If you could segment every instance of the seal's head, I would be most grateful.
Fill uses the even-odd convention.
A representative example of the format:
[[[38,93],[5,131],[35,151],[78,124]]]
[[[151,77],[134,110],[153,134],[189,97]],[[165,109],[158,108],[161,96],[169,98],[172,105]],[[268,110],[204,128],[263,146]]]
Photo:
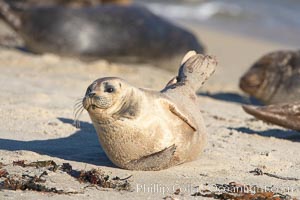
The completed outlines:
[[[110,108],[114,103],[122,91],[121,88],[122,88],[122,84],[120,79],[116,78],[101,78],[103,79],[98,79],[95,81],[87,88],[85,96],[83,100],[83,105],[85,109],[89,111],[89,109],[99,109],[104,110]]]
[[[87,89],[85,96],[82,101],[83,107],[87,110],[90,115],[92,119],[102,120],[105,118],[109,118],[113,117],[114,119],[122,117],[136,116],[138,105],[133,96],[135,92],[135,88],[131,86],[123,80],[119,78],[111,77],[107,78],[102,78],[98,79],[91,84]]]
[[[255,97],[260,99],[262,94],[260,94],[264,91],[264,87],[267,85],[267,81],[266,72],[265,68],[261,67],[260,68],[258,64],[256,64],[245,74],[244,74],[240,80],[239,85],[242,90],[250,95]]]
[[[292,55],[291,52],[285,52],[279,51],[277,52],[273,52],[264,56],[257,61],[249,70],[246,74],[241,77],[239,85],[242,90],[252,96],[266,103],[270,102],[280,86],[289,76],[288,73],[293,70],[288,68],[293,65],[290,63]]]

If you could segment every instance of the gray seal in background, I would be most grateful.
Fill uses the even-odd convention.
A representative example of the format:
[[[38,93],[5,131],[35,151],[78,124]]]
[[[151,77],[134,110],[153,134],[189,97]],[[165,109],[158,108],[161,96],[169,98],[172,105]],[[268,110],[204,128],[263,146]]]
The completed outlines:
[[[24,9],[17,9],[9,4],[4,0],[0,0],[0,13],[2,17],[20,36],[23,40],[27,49],[32,52],[37,53],[52,53],[63,56],[76,57],[89,60],[99,59],[106,59],[110,61],[123,62],[148,63],[170,69],[174,66],[178,65],[182,56],[190,49],[195,49],[198,53],[203,53],[204,49],[193,34],[188,31],[173,24],[157,16],[145,8],[137,6],[104,5],[93,7],[71,8],[59,6],[47,7],[35,7]]]

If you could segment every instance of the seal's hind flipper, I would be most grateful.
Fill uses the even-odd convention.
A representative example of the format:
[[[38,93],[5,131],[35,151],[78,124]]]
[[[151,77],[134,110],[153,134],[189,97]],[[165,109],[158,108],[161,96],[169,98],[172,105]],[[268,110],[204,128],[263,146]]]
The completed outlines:
[[[131,161],[125,165],[127,169],[142,170],[147,171],[154,170],[154,171],[163,169],[167,168],[172,165],[172,159],[174,154],[176,150],[176,147],[174,143],[173,145],[158,152],[145,156],[142,157],[136,160]]]
[[[294,102],[296,103],[285,104],[281,104],[266,106],[259,107],[253,106],[244,105],[243,108],[247,113],[252,115],[261,120],[287,128],[296,130],[300,131],[300,102]]]
[[[212,75],[215,70],[217,63],[216,59],[212,57],[207,55],[205,56],[201,54],[196,54],[195,51],[189,51],[183,58],[181,67],[180,67],[177,79],[178,82],[187,83],[191,86],[196,90],[198,90],[211,75]]]

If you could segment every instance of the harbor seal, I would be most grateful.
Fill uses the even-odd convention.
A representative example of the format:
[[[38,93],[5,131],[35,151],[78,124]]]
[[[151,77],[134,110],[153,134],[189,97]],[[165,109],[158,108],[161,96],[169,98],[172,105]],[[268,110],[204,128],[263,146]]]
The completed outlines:
[[[16,9],[4,0],[0,0],[0,14],[5,21],[18,33],[23,40],[27,49],[34,53],[52,53],[63,56],[80,58],[85,60],[106,59],[110,61],[137,63],[148,63],[171,70],[175,63],[179,63],[182,56],[190,49],[194,49],[202,54],[205,50],[193,34],[188,31],[173,24],[157,16],[145,8],[132,5],[125,6],[108,4],[92,7],[72,8],[59,6],[43,7],[35,7],[24,9]]]
[[[300,51],[276,51],[278,52],[273,52],[264,56],[256,62],[244,76],[240,80],[240,87],[242,90],[266,104],[285,103],[299,101],[300,97]]]
[[[289,103],[285,103],[259,107],[255,106],[244,105],[243,108],[247,113],[252,115],[258,119],[262,120],[266,122],[278,125],[286,128],[295,130],[300,131],[300,103],[299,101],[297,102]]]
[[[146,89],[140,89],[133,86],[119,78],[108,77],[99,79],[95,81],[88,87],[82,103],[89,115],[97,132],[100,143],[105,152],[108,157],[115,165],[125,169],[134,170],[159,170],[168,168],[172,166],[196,159],[199,154],[203,149],[206,139],[206,132],[200,109],[201,106],[197,97],[196,92],[211,75],[214,71],[217,64],[216,60],[209,56],[203,56],[192,51],[185,55],[177,76],[171,80],[163,90],[159,92]]]

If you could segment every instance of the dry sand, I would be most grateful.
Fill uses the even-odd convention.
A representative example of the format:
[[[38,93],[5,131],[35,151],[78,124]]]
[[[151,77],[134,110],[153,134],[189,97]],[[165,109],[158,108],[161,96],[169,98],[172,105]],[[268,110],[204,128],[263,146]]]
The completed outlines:
[[[11,173],[39,173],[38,169],[30,168],[14,167],[10,164],[16,160],[27,160],[28,162],[40,160],[53,160],[58,164],[69,162],[76,170],[84,169],[99,168],[112,176],[126,177],[132,175],[130,179],[133,192],[121,192],[110,189],[104,189],[92,187],[84,188],[87,184],[81,184],[65,173],[59,172],[49,172],[46,185],[67,191],[80,191],[82,194],[64,195],[41,193],[30,191],[16,191],[4,190],[0,191],[0,199],[118,199],[161,199],[167,196],[171,196],[178,199],[190,199],[192,194],[199,189],[207,188],[215,191],[214,184],[225,184],[233,181],[238,183],[270,187],[282,193],[296,197],[300,197],[300,181],[288,181],[266,176],[255,176],[248,171],[260,168],[265,172],[282,176],[300,178],[300,133],[271,125],[255,120],[241,110],[241,103],[245,103],[247,99],[240,95],[237,85],[239,78],[255,60],[264,54],[273,50],[292,48],[281,45],[242,36],[227,34],[205,28],[198,29],[191,27],[206,45],[210,54],[216,55],[220,63],[216,73],[213,78],[209,80],[199,96],[202,102],[203,116],[206,122],[209,137],[208,144],[203,154],[195,161],[158,172],[139,172],[120,169],[114,166],[109,162],[98,143],[96,133],[86,112],[81,117],[81,129],[76,129],[72,124],[74,101],[83,95],[88,84],[98,77],[109,76],[119,76],[137,86],[158,89],[162,88],[174,74],[146,65],[137,67],[132,65],[112,64],[102,61],[86,64],[75,59],[60,58],[54,55],[33,55],[10,49],[0,48],[0,162],[11,165],[3,167]],[[182,188],[179,195],[174,195],[174,189]]]

